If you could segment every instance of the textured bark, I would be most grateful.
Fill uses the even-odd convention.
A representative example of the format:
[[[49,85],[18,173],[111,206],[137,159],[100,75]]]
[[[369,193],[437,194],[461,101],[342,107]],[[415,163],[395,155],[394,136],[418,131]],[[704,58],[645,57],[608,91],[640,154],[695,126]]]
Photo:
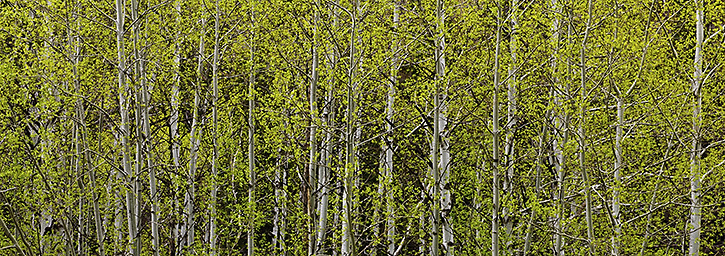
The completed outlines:
[[[179,173],[180,169],[180,150],[178,129],[179,113],[180,100],[179,98],[180,94],[181,74],[181,48],[182,40],[180,36],[181,31],[178,28],[175,32],[174,61],[174,80],[171,91],[171,115],[169,119],[169,123],[171,144],[171,149],[172,169],[175,173]],[[178,219],[175,219],[172,235],[173,243],[169,250],[169,254],[179,255],[181,252],[182,237],[180,224]],[[177,28],[181,26],[181,4],[182,0],[175,0],[175,21]],[[180,205],[177,193],[174,193],[173,202],[174,212],[179,212]],[[178,186],[175,186],[176,191],[181,190]],[[178,178],[177,174],[171,177]]]
[[[701,164],[702,147],[700,139],[701,134],[702,118],[701,112],[702,104],[702,98],[701,91],[703,84],[703,66],[704,14],[703,0],[695,0],[696,16],[696,41],[694,63],[694,77],[692,85],[692,92],[694,97],[693,108],[692,135],[693,133],[692,148],[690,156],[690,199],[691,201],[689,231],[689,256],[695,256],[699,255],[700,248],[701,218]]]
[[[317,229],[315,224],[316,216],[315,212],[317,209],[316,198],[319,185],[317,179],[317,158],[319,154],[317,147],[317,141],[316,137],[318,121],[317,95],[318,69],[319,62],[318,41],[319,36],[318,32],[318,28],[320,20],[320,15],[318,10],[314,10],[314,22],[312,30],[313,41],[312,48],[312,62],[310,78],[309,98],[310,112],[309,152],[308,173],[308,193],[307,197],[308,203],[307,208],[309,217],[308,244],[308,255],[314,255],[316,251],[315,248],[316,244],[315,242]],[[319,6],[319,1],[315,1],[315,6]]]
[[[508,197],[512,197],[514,194],[514,173],[515,167],[514,136],[517,126],[517,69],[517,37],[518,23],[516,10],[518,10],[518,0],[511,0],[510,25],[510,40],[509,42],[511,63],[508,70],[507,91],[508,100],[506,130],[504,150],[506,173],[503,186],[503,191]],[[508,207],[504,206],[501,213],[506,234],[504,246],[504,250],[507,255],[513,255],[513,248],[510,247],[513,243],[513,218],[512,214],[513,210]]]
[[[438,226],[442,226],[442,245],[445,255],[452,256],[454,252],[454,242],[451,214],[452,209],[451,192],[449,188],[450,166],[450,139],[446,129],[448,121],[447,113],[448,87],[448,79],[446,78],[445,37],[445,11],[444,0],[438,0],[436,11],[437,23],[436,54],[436,74],[437,86],[436,100],[438,100],[435,107],[437,111],[437,116],[436,125],[438,137],[438,148],[440,155],[440,159],[438,165],[438,179],[434,176],[436,188],[440,190],[440,216],[436,218],[434,213],[434,220]],[[435,198],[438,199],[438,193],[434,192]],[[436,235],[439,232],[434,230]],[[435,210],[439,210],[436,206]]]

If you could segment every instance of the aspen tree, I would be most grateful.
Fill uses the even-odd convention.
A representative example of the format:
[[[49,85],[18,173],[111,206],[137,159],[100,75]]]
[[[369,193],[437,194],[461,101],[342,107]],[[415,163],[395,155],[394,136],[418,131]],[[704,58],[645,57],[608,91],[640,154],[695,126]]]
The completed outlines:
[[[332,156],[334,140],[335,100],[335,90],[336,78],[334,75],[338,60],[338,53],[336,47],[330,43],[326,43],[329,74],[328,83],[327,94],[322,115],[323,121],[326,131],[326,136],[324,146],[323,159],[320,160],[320,165],[318,168],[318,190],[320,191],[317,212],[319,220],[317,228],[316,246],[315,251],[318,255],[324,253],[322,250],[326,236],[328,223],[329,194],[331,185],[330,180],[330,176],[332,172]],[[338,17],[333,5],[330,9],[332,17],[331,31],[337,27]]]
[[[124,26],[126,5],[124,0],[116,0],[116,25],[118,68],[119,102],[121,121],[119,129],[122,152],[122,156],[123,176],[125,176],[125,181],[129,186],[126,190],[126,207],[129,241],[133,246],[129,247],[129,253],[133,255],[138,255],[140,248],[140,243],[136,243],[137,239],[137,218],[136,194],[137,196],[136,180],[137,172],[131,168],[131,161],[129,141],[130,133],[129,129],[128,96],[128,86],[126,82],[126,67],[125,42],[124,38],[125,30]]]
[[[313,39],[312,46],[312,58],[309,93],[310,117],[309,150],[307,201],[307,208],[309,217],[308,244],[308,255],[315,255],[315,238],[317,229],[315,223],[316,218],[315,213],[316,209],[316,194],[318,190],[317,171],[317,158],[319,154],[317,147],[317,141],[316,137],[318,120],[317,119],[318,112],[317,105],[317,92],[319,57],[318,47],[320,15],[319,11],[320,7],[319,1],[315,0],[313,4],[314,11],[314,17],[312,29],[312,35]]]
[[[250,44],[250,64],[248,92],[248,147],[248,156],[249,182],[248,201],[249,213],[249,219],[247,235],[247,255],[251,256],[254,255],[255,247],[254,239],[255,231],[255,218],[256,201],[255,197],[256,191],[256,181],[257,175],[255,167],[255,146],[254,142],[255,124],[254,120],[255,96],[254,88],[256,80],[255,67],[255,55],[256,47],[254,42],[256,34],[255,27],[256,27],[255,14],[255,7],[253,2],[250,12],[252,24],[252,41]]]
[[[558,255],[563,255],[562,245],[563,247],[563,227],[562,223],[565,185],[564,181],[565,175],[565,159],[563,149],[568,139],[568,118],[565,112],[563,101],[569,89],[558,88],[560,85],[558,61],[559,63],[559,49],[561,24],[560,16],[561,9],[557,0],[551,0],[552,32],[551,43],[553,50],[551,60],[552,83],[551,92],[553,94],[554,108],[553,118],[554,128],[553,155],[552,160],[556,174],[557,191],[554,192],[554,201],[557,205],[554,227],[554,252]]]
[[[390,255],[395,255],[395,236],[396,232],[395,223],[394,201],[393,184],[394,175],[393,156],[393,131],[395,111],[394,105],[396,92],[395,87],[398,81],[398,71],[399,65],[398,48],[399,40],[393,39],[391,50],[393,55],[391,61],[391,66],[386,108],[386,131],[387,139],[384,143],[385,165],[384,177],[387,191],[386,202],[386,238],[388,245],[388,249],[387,253]],[[393,15],[393,28],[395,33],[399,33],[401,5],[398,0],[394,0]]]
[[[196,73],[196,82],[194,92],[193,114],[190,132],[190,143],[189,168],[187,182],[188,187],[185,196],[185,227],[186,245],[190,252],[194,252],[195,211],[194,205],[195,197],[195,188],[198,153],[203,124],[203,117],[199,115],[200,102],[199,95],[201,92],[201,87],[205,55],[205,41],[204,37],[205,33],[206,19],[202,12],[200,20],[201,26],[199,38],[198,57],[198,63]],[[201,121],[202,125],[198,124]]]
[[[217,251],[217,236],[216,232],[217,226],[217,214],[218,200],[217,196],[219,188],[218,183],[219,177],[217,164],[219,152],[218,149],[218,97],[219,92],[218,85],[219,76],[218,72],[219,66],[219,51],[220,37],[219,32],[220,15],[219,0],[215,0],[214,27],[214,44],[212,64],[212,87],[213,92],[212,99],[212,119],[213,125],[211,134],[213,147],[211,169],[212,177],[211,181],[212,185],[211,190],[211,211],[209,219],[209,233],[210,255],[216,255]]]
[[[437,242],[438,230],[439,225],[442,229],[442,244],[445,255],[452,256],[454,252],[453,243],[453,234],[451,213],[452,209],[451,192],[449,187],[450,171],[450,139],[448,135],[449,131],[446,129],[448,121],[447,113],[448,103],[448,79],[446,75],[446,61],[445,52],[446,48],[445,39],[445,5],[444,0],[437,0],[436,3],[436,64],[436,92],[434,96],[436,116],[434,121],[435,125],[434,130],[434,155],[440,153],[440,160],[437,166],[438,169],[433,171],[434,189],[434,201],[440,200],[440,205],[434,208],[434,215],[433,243],[435,254],[437,256],[438,246]],[[440,190],[440,195],[436,190]],[[437,163],[433,163],[435,167]]]
[[[700,254],[701,236],[701,194],[701,158],[702,154],[701,133],[701,129],[703,118],[701,113],[702,107],[702,97],[701,93],[703,84],[703,68],[704,14],[704,7],[703,0],[695,0],[696,32],[694,64],[694,71],[691,91],[694,98],[693,106],[692,129],[692,149],[690,153],[690,197],[691,203],[690,212],[689,235],[689,256],[696,256]]]
[[[493,192],[492,196],[493,204],[491,219],[492,223],[491,227],[492,231],[492,256],[499,256],[499,239],[500,241],[499,233],[500,221],[499,217],[500,211],[500,193],[499,189],[500,181],[499,167],[500,163],[499,146],[499,134],[498,93],[500,80],[499,69],[499,63],[501,39],[501,25],[502,21],[501,8],[499,7],[497,11],[496,22],[496,36],[493,75],[493,83],[492,122],[492,142],[492,166],[493,182],[492,186]]]
[[[517,127],[517,67],[517,45],[518,29],[517,10],[519,6],[518,0],[511,0],[509,17],[510,35],[509,43],[511,63],[508,70],[507,87],[508,104],[507,109],[507,117],[504,150],[506,172],[506,176],[504,180],[503,189],[507,197],[511,198],[514,194],[514,173],[516,165],[515,152],[514,137]],[[504,206],[501,213],[504,223],[503,223],[506,233],[505,250],[508,255],[513,254],[511,246],[513,242],[513,221],[512,210],[510,207]]]
[[[585,166],[585,154],[587,149],[587,145],[585,129],[586,119],[586,112],[585,107],[587,96],[587,89],[586,85],[587,81],[586,76],[587,67],[586,50],[587,41],[592,25],[592,1],[588,0],[588,4],[586,28],[585,29],[580,51],[580,73],[581,77],[580,82],[580,112],[579,135],[580,142],[579,163],[585,183],[585,206],[587,227],[588,247],[590,255],[594,255],[595,251],[592,216],[592,209],[591,207],[592,201],[590,193],[591,187],[591,180],[588,171]]]
[[[174,0],[174,7],[175,30],[174,39],[174,68],[173,81],[171,91],[170,106],[171,104],[169,121],[171,146],[170,147],[173,173],[180,173],[180,150],[178,129],[180,97],[181,73],[181,45],[182,41],[181,36],[181,21],[182,11],[181,6],[182,0]],[[181,253],[182,235],[180,231],[181,228],[177,219],[172,234],[174,246],[172,248],[177,255]],[[179,205],[179,200],[175,192],[172,201],[175,212],[178,212]],[[178,186],[174,186],[174,189],[178,189]]]

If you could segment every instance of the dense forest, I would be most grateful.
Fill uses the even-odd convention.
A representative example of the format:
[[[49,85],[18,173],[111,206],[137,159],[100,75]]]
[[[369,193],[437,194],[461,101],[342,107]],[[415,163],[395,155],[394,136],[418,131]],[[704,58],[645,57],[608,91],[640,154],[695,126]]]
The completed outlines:
[[[725,251],[725,66],[725,2],[721,0],[283,0],[0,0],[0,255],[16,255],[516,255],[723,255]]]

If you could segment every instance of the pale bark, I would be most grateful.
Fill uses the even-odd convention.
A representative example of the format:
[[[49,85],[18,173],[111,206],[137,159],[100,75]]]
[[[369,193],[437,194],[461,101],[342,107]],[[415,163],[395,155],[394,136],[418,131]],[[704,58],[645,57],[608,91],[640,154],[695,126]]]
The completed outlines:
[[[255,167],[255,149],[254,138],[255,128],[254,117],[255,99],[254,86],[256,77],[255,72],[255,50],[254,41],[250,46],[250,62],[251,64],[249,76],[248,95],[248,157],[249,181],[248,202],[249,210],[249,221],[247,235],[247,255],[250,256],[254,255],[254,248],[255,210],[256,201],[255,197],[256,189],[256,177],[257,175]],[[252,21],[254,24],[254,10],[251,10]]]
[[[129,129],[128,96],[128,86],[126,82],[126,64],[124,32],[125,10],[125,0],[116,0],[116,37],[118,64],[118,92],[121,121],[119,127],[122,156],[122,174],[130,188],[126,188],[126,209],[129,240],[130,244],[135,244],[137,229],[137,223],[136,219],[137,215],[135,178],[137,177],[136,171],[131,168],[131,161],[129,142],[130,133]],[[139,252],[137,247],[132,245],[129,249],[130,254],[137,256]]]
[[[185,195],[185,215],[184,232],[186,236],[186,245],[190,253],[193,253],[195,222],[194,216],[195,214],[194,204],[195,192],[195,180],[197,164],[198,152],[201,134],[201,127],[197,127],[200,120],[199,111],[200,105],[199,100],[201,88],[205,48],[205,43],[204,39],[206,19],[202,15],[201,22],[201,29],[199,39],[198,57],[197,76],[194,94],[193,114],[190,135],[190,156],[187,183],[187,192]]]
[[[153,201],[155,194],[156,187],[155,180],[155,174],[151,168],[151,161],[148,149],[149,134],[147,129],[148,123],[148,113],[147,88],[145,68],[145,58],[140,40],[140,26],[139,5],[138,0],[132,0],[131,17],[134,22],[132,27],[133,39],[134,69],[134,77],[137,82],[134,86],[136,99],[136,109],[135,113],[136,133],[135,141],[136,143],[135,176],[139,176],[143,172],[144,166],[144,156],[148,162],[146,168],[150,168],[150,183],[152,203],[152,208],[157,206],[158,201]],[[136,177],[132,186],[135,197],[134,208],[135,221],[133,235],[135,251],[133,255],[140,255],[142,242],[140,237],[139,224],[140,209],[141,205],[139,198],[140,183],[138,177]],[[158,254],[158,228],[157,223],[152,221],[152,233],[155,232],[152,236],[153,251]],[[152,217],[157,217],[152,209]]]
[[[506,178],[504,179],[503,190],[508,197],[514,196],[514,173],[515,167],[514,136],[516,131],[517,119],[517,75],[517,33],[518,28],[517,15],[516,11],[519,5],[518,0],[511,0],[510,27],[510,55],[511,63],[508,70],[507,91],[508,98],[506,131],[504,149],[506,172]],[[505,229],[506,235],[504,246],[504,250],[507,255],[514,255],[511,246],[513,242],[513,221],[512,210],[507,207],[503,207],[502,211],[503,225]]]
[[[272,241],[273,251],[276,255],[286,255],[286,245],[285,241],[286,229],[286,215],[287,211],[286,206],[286,192],[284,188],[286,183],[289,159],[289,155],[285,151],[284,158],[284,164],[281,163],[282,155],[278,161],[278,168],[275,168],[274,181],[274,195],[275,193],[274,202],[273,233]],[[286,120],[284,124],[286,132],[288,126]],[[281,171],[282,165],[284,167]]]
[[[327,94],[322,116],[326,132],[325,144],[324,145],[323,159],[320,160],[321,164],[318,168],[318,190],[320,193],[318,197],[317,214],[319,219],[317,229],[316,245],[315,252],[319,254],[324,254],[322,250],[327,232],[328,219],[329,196],[331,184],[330,183],[330,176],[332,172],[332,155],[334,139],[334,123],[335,117],[334,94],[334,85],[336,81],[334,76],[330,76],[328,83]],[[328,50],[327,57],[328,61],[328,67],[331,72],[334,72],[338,59],[337,52],[334,48]],[[333,31],[337,24],[337,16],[333,10],[333,20],[331,26]],[[328,43],[328,47],[332,46]]]
[[[591,27],[592,13],[592,1],[588,0],[588,5],[587,18],[586,26],[580,52],[580,73],[581,77],[580,92],[581,101],[580,106],[580,113],[579,134],[580,142],[579,163],[585,183],[585,206],[587,227],[588,245],[589,253],[594,256],[595,248],[592,217],[592,210],[591,206],[592,202],[590,191],[592,186],[588,171],[585,166],[585,155],[587,148],[585,124],[586,124],[586,110],[585,105],[587,96],[586,87],[586,47],[587,41]]]
[[[615,152],[614,174],[612,198],[612,207],[611,214],[613,229],[613,233],[611,239],[611,243],[612,249],[611,254],[615,256],[619,256],[620,252],[621,242],[620,244],[621,234],[620,199],[621,199],[620,193],[622,189],[621,185],[622,183],[621,171],[622,167],[622,144],[624,120],[624,96],[615,81],[612,86],[616,89],[617,106],[616,104],[617,117],[614,154]],[[619,26],[617,25],[614,29],[614,39],[617,40]],[[610,64],[613,60],[610,54]],[[615,13],[619,10],[615,7]],[[633,85],[636,83],[636,78]]]
[[[493,205],[491,218],[492,222],[492,256],[499,256],[499,228],[500,222],[499,218],[500,208],[500,197],[499,186],[500,182],[499,171],[500,160],[499,145],[499,106],[498,93],[500,80],[499,67],[499,62],[501,38],[501,10],[498,10],[497,17],[496,39],[493,75],[493,80],[494,92],[493,90],[492,133],[493,140],[492,147],[492,173],[493,179],[492,190],[493,188],[492,197]]]
[[[211,181],[212,185],[211,192],[211,206],[209,220],[209,235],[210,255],[216,255],[217,251],[216,217],[217,213],[217,195],[219,187],[217,181],[219,180],[217,167],[218,153],[218,144],[217,140],[218,132],[218,108],[217,104],[218,96],[218,84],[219,76],[218,72],[219,66],[219,23],[220,13],[219,0],[215,0],[214,28],[214,43],[212,67],[212,85],[213,89],[212,102],[212,119],[213,125],[211,134],[212,138],[213,150],[211,168],[212,177]]]
[[[316,136],[318,121],[317,97],[318,67],[319,63],[318,40],[318,28],[320,20],[320,15],[318,10],[314,10],[314,23],[312,29],[313,42],[312,49],[312,64],[310,78],[309,96],[310,114],[309,148],[308,179],[308,204],[307,208],[310,220],[308,234],[308,255],[314,255],[316,251],[315,242],[317,229],[315,224],[316,216],[315,212],[317,209],[316,199],[319,186],[317,179],[317,161],[318,153]],[[315,1],[314,5],[319,7],[319,1]]]
[[[557,177],[556,179],[557,189],[554,193],[554,201],[557,206],[554,227],[554,252],[558,255],[563,255],[562,247],[564,242],[562,234],[563,230],[562,219],[563,211],[565,186],[564,182],[565,174],[564,170],[565,160],[563,149],[568,139],[568,118],[563,108],[563,103],[566,93],[559,88],[559,69],[558,65],[559,59],[560,23],[559,13],[561,9],[558,4],[557,0],[552,0],[551,4],[552,14],[552,41],[553,49],[551,65],[552,79],[552,83],[551,91],[553,95],[554,106],[553,121],[554,125],[553,152],[554,155],[552,160]]]
[[[696,16],[696,41],[694,63],[694,76],[692,84],[692,91],[694,99],[693,106],[693,111],[692,132],[693,136],[692,143],[692,150],[690,154],[690,195],[691,205],[690,209],[689,238],[689,256],[696,256],[700,254],[701,212],[701,165],[702,147],[700,139],[701,134],[702,118],[701,112],[702,104],[702,98],[701,91],[703,84],[703,67],[704,13],[703,0],[695,0]]]
[[[98,196],[95,190],[97,187],[96,173],[95,168],[88,168],[91,164],[90,150],[88,150],[88,136],[85,121],[85,109],[83,103],[83,99],[77,99],[75,108],[77,121],[74,125],[76,146],[76,155],[80,158],[82,154],[85,164],[80,164],[81,160],[76,161],[76,172],[79,173],[81,168],[87,169],[90,181],[91,190],[92,211],[96,236],[96,242],[98,245],[98,253],[104,256],[104,244],[103,242],[105,235],[99,208]],[[72,62],[73,81],[76,93],[81,96],[81,86],[78,71],[81,49],[81,41],[80,36],[76,35],[73,38],[69,32],[69,42],[74,45],[70,58]],[[74,13],[75,18],[77,18],[77,14]],[[83,224],[79,223],[79,226]]]
[[[181,44],[182,40],[180,36],[181,30],[179,29],[181,25],[181,0],[176,0],[174,5],[175,17],[175,23],[177,28],[175,32],[174,61],[174,78],[171,91],[171,115],[169,119],[171,147],[172,170],[177,174],[179,173],[180,165],[180,150],[178,130],[179,110],[180,101],[179,96],[180,92],[179,89],[181,81]],[[177,255],[181,253],[182,234],[181,234],[179,221],[177,220],[174,224],[172,235],[173,239],[173,243],[169,251]],[[174,193],[173,200],[174,213],[178,212],[180,207],[179,200],[176,193]],[[179,190],[179,186],[174,186],[174,189]],[[171,176],[176,178],[176,175]]]
[[[386,197],[386,238],[388,245],[387,253],[394,256],[396,247],[395,240],[396,228],[395,230],[394,194],[392,191],[394,167],[393,166],[393,130],[395,110],[394,109],[395,96],[396,92],[395,88],[397,81],[397,72],[399,63],[398,54],[398,42],[394,39],[392,46],[393,57],[391,61],[390,81],[388,89],[386,112],[386,132],[387,138],[384,142],[384,152],[385,156],[384,161],[384,182],[387,190]],[[400,3],[395,0],[393,12],[393,26],[395,30],[400,26]]]
[[[547,141],[548,137],[548,125],[542,125],[542,130],[539,139],[537,153],[536,171],[535,184],[535,201],[540,196],[541,190],[541,179],[542,171],[544,163],[545,145]],[[533,233],[535,214],[536,216],[536,210],[531,207],[529,218],[527,225],[526,237],[525,237],[523,253],[524,256],[530,251]]]
[[[438,0],[436,11],[437,24],[436,53],[436,68],[437,92],[435,96],[438,101],[435,106],[437,113],[436,127],[438,131],[434,131],[439,137],[434,143],[439,143],[438,146],[434,145],[434,148],[438,147],[440,155],[440,159],[437,172],[438,178],[434,177],[436,188],[440,190],[440,199],[438,199],[438,193],[434,192],[434,200],[440,200],[440,216],[436,217],[434,212],[434,220],[436,224],[442,226],[442,245],[445,255],[452,256],[454,252],[453,243],[453,237],[452,220],[450,216],[452,209],[451,192],[449,189],[450,165],[450,140],[446,129],[448,121],[447,116],[447,104],[448,80],[445,76],[446,69],[445,58],[445,11],[444,0]],[[435,236],[434,241],[435,250],[437,251],[438,247],[436,243],[437,239]],[[438,235],[438,230],[434,229],[434,234]],[[434,211],[438,210],[437,206]]]
[[[342,243],[341,254],[344,256],[355,255],[355,251],[354,238],[352,232],[352,224],[353,220],[352,209],[353,177],[355,170],[354,147],[354,122],[356,110],[355,104],[355,66],[356,62],[355,59],[356,19],[355,14],[344,9],[349,15],[351,20],[350,51],[348,73],[347,97],[348,101],[346,121],[346,152],[345,165],[343,179],[343,194]],[[354,1],[355,11],[358,7],[358,2]]]

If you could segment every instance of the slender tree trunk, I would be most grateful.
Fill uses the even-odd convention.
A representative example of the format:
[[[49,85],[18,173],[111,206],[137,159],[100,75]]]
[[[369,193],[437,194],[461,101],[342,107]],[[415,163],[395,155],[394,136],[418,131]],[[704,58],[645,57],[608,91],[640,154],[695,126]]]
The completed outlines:
[[[693,125],[692,132],[693,136],[692,147],[690,158],[690,196],[691,202],[690,219],[689,256],[695,256],[699,255],[700,247],[701,219],[701,162],[702,146],[700,141],[702,120],[701,110],[702,106],[702,98],[701,91],[703,84],[703,71],[702,67],[703,63],[704,19],[704,13],[703,0],[695,0],[696,16],[696,41],[694,63],[694,77],[692,85],[692,92],[694,97],[693,108]]]
[[[396,227],[395,229],[394,194],[392,188],[394,176],[393,155],[393,131],[395,110],[394,105],[396,91],[395,88],[397,81],[399,61],[398,54],[398,42],[395,38],[391,46],[393,57],[391,62],[390,81],[388,89],[386,112],[386,141],[384,141],[384,152],[385,156],[384,163],[384,182],[386,190],[386,237],[388,246],[387,255],[394,255],[396,247],[395,242]],[[393,26],[395,30],[400,26],[400,2],[394,0],[393,19]]]
[[[539,138],[537,153],[536,173],[535,182],[535,196],[533,200],[538,200],[541,192],[541,178],[544,162],[545,146],[548,138],[548,126],[544,124]],[[531,209],[527,226],[526,237],[524,243],[523,255],[525,256],[530,251],[533,233],[534,222],[536,211],[533,207]]]
[[[131,167],[131,162],[129,142],[130,133],[129,129],[128,96],[128,87],[126,83],[126,58],[124,48],[125,41],[124,36],[125,4],[125,0],[116,0],[116,26],[118,66],[119,104],[120,109],[121,121],[119,129],[121,138],[123,176],[125,176],[125,182],[131,187],[126,189],[126,207],[128,228],[129,240],[130,244],[136,244],[135,241],[137,232],[136,219],[136,185],[135,187],[136,172]],[[132,245],[129,249],[131,255],[138,255],[138,248]]]
[[[439,217],[434,217],[435,225],[442,225],[442,245],[445,255],[452,256],[454,252],[453,244],[453,237],[452,220],[450,214],[452,210],[451,192],[449,188],[450,166],[450,140],[446,129],[448,121],[447,116],[447,106],[448,80],[445,76],[446,69],[445,58],[445,11],[444,0],[437,0],[436,16],[437,20],[436,57],[436,77],[437,83],[436,87],[438,91],[436,95],[438,101],[435,107],[437,111],[436,123],[438,139],[434,143],[439,143],[438,147],[440,155],[440,159],[437,172],[439,176],[437,180],[434,174],[434,179],[436,186],[440,191],[440,199],[438,199],[438,193],[433,192],[436,196],[434,200],[440,200],[440,208],[441,212]],[[433,233],[438,234],[437,229]],[[436,206],[435,210],[439,210]]]
[[[590,191],[592,186],[588,171],[585,166],[585,156],[587,148],[585,124],[586,124],[586,110],[585,105],[587,96],[586,87],[586,46],[591,26],[592,14],[592,1],[588,0],[588,5],[587,18],[586,26],[580,52],[581,83],[580,88],[581,101],[580,106],[580,116],[581,120],[579,126],[580,146],[579,159],[579,163],[585,183],[586,217],[588,241],[588,248],[591,255],[594,255],[595,251],[592,216],[592,210],[591,206],[592,202]]]
[[[142,131],[144,126],[141,119],[142,106],[143,102],[142,90],[141,88],[145,85],[142,77],[143,69],[142,65],[143,61],[140,51],[139,27],[140,25],[138,11],[139,6],[137,0],[131,0],[131,10],[133,45],[133,65],[134,72],[133,89],[135,93],[135,102],[136,108],[135,113],[135,142],[136,146],[134,163],[135,169],[131,186],[134,196],[133,209],[134,220],[133,227],[129,229],[134,249],[132,255],[139,255],[141,247],[140,233],[138,229],[140,212],[139,191],[139,177],[144,167],[143,164],[143,142],[141,137]]]
[[[517,37],[518,29],[517,18],[518,0],[511,0],[510,29],[510,39],[511,63],[508,70],[508,79],[507,88],[508,104],[505,143],[504,147],[505,153],[505,165],[507,169],[503,187],[504,193],[511,198],[514,194],[514,176],[515,166],[514,137],[516,131],[517,117],[517,79],[516,75],[517,71]],[[513,255],[512,247],[513,239],[513,221],[512,210],[504,205],[502,214],[506,236],[504,245],[504,249],[507,255]]]
[[[178,174],[180,170],[180,148],[178,134],[179,106],[180,105],[179,94],[179,89],[181,81],[181,40],[180,36],[181,30],[181,0],[175,0],[175,25],[176,23],[174,54],[174,80],[171,91],[171,115],[169,119],[171,146],[171,157],[173,164],[172,168],[175,174]],[[177,215],[180,206],[177,194],[175,192],[173,197],[174,217],[175,221],[172,234],[173,239],[173,243],[168,253],[178,255],[181,253],[181,236],[180,227]],[[174,189],[178,191],[179,187],[175,185]],[[177,175],[171,176],[176,178]]]
[[[319,183],[318,190],[320,191],[317,212],[319,219],[317,230],[316,245],[315,253],[324,254],[323,248],[327,230],[330,185],[330,175],[332,172],[332,155],[334,139],[334,123],[335,117],[334,92],[335,76],[330,76],[328,83],[327,96],[323,112],[324,124],[327,132],[325,140],[325,148],[323,154],[324,158],[320,160],[321,164],[318,169],[318,175]],[[334,73],[338,58],[336,49],[332,48],[328,54],[329,66],[330,73]],[[337,25],[337,16],[333,10],[333,21],[331,26],[334,31]]]
[[[256,81],[255,59],[255,47],[253,41],[250,46],[250,62],[251,64],[249,78],[249,85],[248,89],[249,93],[248,98],[248,150],[249,186],[248,198],[249,210],[249,225],[247,235],[247,255],[250,256],[254,255],[254,249],[255,245],[254,241],[256,201],[255,195],[256,191],[256,177],[257,175],[255,167],[255,148],[254,139],[255,127],[254,118],[255,98],[254,85]],[[254,6],[251,11],[251,13],[253,26],[255,26],[254,11]],[[255,32],[252,32],[252,37],[254,41]]]
[[[493,124],[492,131],[493,140],[492,149],[493,154],[492,158],[493,190],[493,205],[491,221],[492,219],[492,256],[499,256],[499,228],[500,222],[499,218],[500,208],[500,195],[499,188],[500,184],[499,169],[500,160],[499,151],[499,126],[498,93],[500,80],[499,69],[499,62],[501,38],[501,10],[498,10],[497,17],[496,41],[494,62],[493,79],[494,88],[493,95],[493,109],[492,120]]]
[[[358,8],[358,3],[354,0],[354,11],[348,13],[351,19],[350,52],[350,64],[348,74],[349,78],[347,92],[348,106],[346,116],[346,155],[343,179],[343,206],[342,233],[343,231],[341,254],[344,256],[355,256],[354,238],[352,231],[353,226],[352,204],[353,182],[353,177],[355,170],[354,151],[354,137],[355,99],[355,69],[356,63],[355,59],[356,17],[354,13]]]
[[[620,193],[622,190],[621,184],[622,184],[621,174],[622,166],[622,146],[624,119],[624,96],[615,80],[611,82],[616,91],[616,95],[617,105],[616,104],[617,117],[614,154],[615,153],[613,190],[612,195],[612,216],[613,233],[611,239],[611,243],[612,249],[611,254],[614,256],[620,256],[621,238]],[[619,22],[617,21],[614,31],[614,40],[616,41],[618,36]],[[614,61],[613,59],[614,51],[613,49],[609,57],[609,62],[611,66]],[[615,16],[619,16],[618,11],[618,7],[615,7]],[[636,78],[634,83],[636,83]]]
[[[217,104],[218,96],[218,85],[219,53],[219,17],[220,15],[219,0],[215,0],[214,28],[215,32],[214,39],[214,43],[212,67],[212,85],[213,89],[212,102],[212,119],[213,125],[211,134],[212,134],[213,153],[212,158],[212,170],[211,207],[211,213],[209,219],[209,231],[210,255],[216,255],[217,251],[216,217],[217,213],[217,200],[218,186],[217,181],[219,181],[217,164],[218,158],[218,144],[217,140],[218,134],[218,108]]]
[[[308,204],[307,208],[309,217],[308,246],[308,255],[314,255],[316,252],[316,247],[315,238],[317,229],[315,223],[316,217],[315,211],[317,210],[316,199],[318,189],[317,172],[317,157],[318,155],[316,135],[318,122],[317,117],[318,113],[317,104],[317,98],[316,94],[317,90],[319,57],[318,48],[318,28],[320,20],[320,15],[317,9],[319,5],[319,1],[315,1],[314,21],[313,28],[312,64],[310,78],[309,98],[310,110],[310,128],[309,139],[308,188],[308,197],[307,195]]]
[[[276,255],[286,255],[286,248],[285,237],[286,233],[285,224],[287,208],[286,207],[286,192],[284,188],[286,183],[286,176],[288,169],[289,157],[288,152],[285,151],[284,156],[284,163],[282,163],[282,159],[278,160],[278,168],[275,168],[274,181],[275,186],[274,190],[275,198],[273,224],[273,235],[272,240],[273,250]],[[284,121],[285,132],[288,126],[286,121]],[[280,168],[284,168],[281,171]],[[280,154],[282,150],[280,149]],[[284,120],[290,119],[288,118]]]
[[[196,86],[194,93],[194,101],[192,122],[190,134],[190,154],[187,191],[185,198],[185,212],[186,216],[185,225],[186,244],[189,252],[193,253],[194,249],[195,221],[194,217],[195,213],[194,205],[195,197],[195,180],[198,156],[197,152],[199,148],[201,133],[201,127],[196,127],[201,119],[199,112],[200,105],[199,100],[201,89],[205,48],[205,43],[204,39],[206,20],[202,15],[201,20],[201,30],[199,38],[198,60]]]
[[[559,59],[560,21],[559,17],[561,9],[558,4],[557,0],[552,0],[551,4],[552,14],[552,41],[553,49],[551,66],[552,78],[552,83],[551,91],[553,95],[554,105],[553,121],[555,130],[554,131],[553,152],[554,156],[552,160],[556,172],[557,178],[556,182],[558,190],[554,192],[554,201],[557,206],[554,227],[554,250],[557,255],[563,255],[563,227],[562,223],[565,185],[564,181],[565,175],[564,168],[566,164],[563,149],[568,139],[568,120],[563,103],[566,92],[562,92],[559,83],[559,69],[558,65]]]

